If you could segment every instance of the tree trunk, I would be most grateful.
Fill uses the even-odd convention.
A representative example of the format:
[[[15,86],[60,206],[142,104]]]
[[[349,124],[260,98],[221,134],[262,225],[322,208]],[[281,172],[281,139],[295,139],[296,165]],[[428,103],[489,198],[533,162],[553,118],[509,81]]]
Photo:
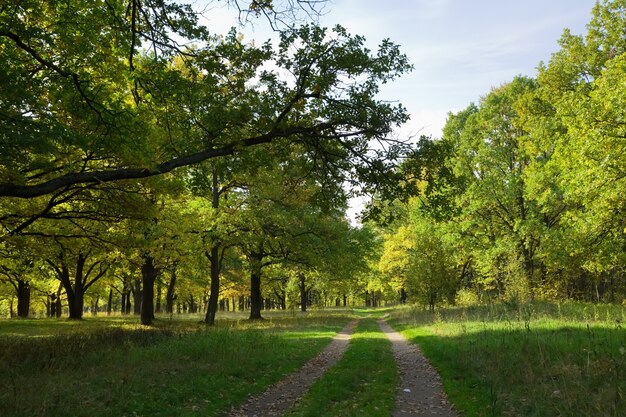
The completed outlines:
[[[205,252],[205,255],[209,258],[211,265],[211,271],[210,293],[207,311],[205,318],[205,323],[211,326],[215,324],[215,317],[217,308],[220,286],[220,269],[221,269],[219,253],[219,245],[214,242],[212,247],[210,253]],[[212,175],[212,208],[217,211],[219,207],[219,201],[220,193],[218,180],[217,169],[214,169]]]
[[[93,316],[97,316],[99,305],[99,301],[100,297],[98,294],[92,302],[91,311],[91,315]]]
[[[261,285],[261,267],[252,267],[251,271],[250,280],[250,315],[249,317],[251,320],[262,319],[261,312],[262,306]]]
[[[21,318],[26,318],[29,316],[30,304],[31,292],[30,285],[28,282],[18,278],[17,283],[17,297],[18,301],[17,310],[17,316]]]
[[[347,295],[345,294],[343,294],[343,307],[346,307],[347,305]]]
[[[62,304],[61,297],[62,289],[62,284],[60,284],[57,290],[56,296],[55,309],[55,314],[58,319],[62,316]]]
[[[176,267],[174,267],[171,272],[170,279],[167,290],[166,295],[166,305],[165,309],[167,314],[173,314],[173,310],[175,298],[176,298],[175,293],[175,287],[177,278],[176,271]]]
[[[149,255],[143,255],[144,262],[141,268],[142,276],[142,285],[141,310],[140,308],[141,316],[141,325],[152,325],[154,318],[154,284],[158,275],[158,271],[154,264],[154,259]]]
[[[55,293],[51,292],[48,296],[50,301],[50,305],[48,313],[48,317],[52,318],[56,317],[57,297]]]
[[[46,296],[46,303],[45,301],[46,307],[46,317],[50,318],[54,316],[52,316],[52,312],[53,306],[52,308],[54,298],[51,296],[53,295],[52,293],[48,293]]]
[[[129,296],[129,294],[125,291],[124,290],[121,294],[121,307],[120,311],[122,315],[126,315],[127,313],[126,305],[127,303],[127,299]]]
[[[110,289],[107,302],[107,306],[106,310],[107,316],[110,316],[112,312],[112,308],[113,292],[113,288],[110,288]]]
[[[156,313],[160,313],[162,312],[161,303],[162,293],[162,289],[161,280],[157,280],[156,286],[157,284],[156,299],[155,311]]]
[[[190,295],[189,298],[189,313],[192,314],[196,313],[197,311],[197,304],[193,295]]]
[[[70,308],[70,313],[69,318],[74,319],[81,320],[83,316],[84,308],[84,294],[81,289],[79,292],[74,294],[73,304]]]
[[[140,315],[141,313],[142,298],[143,296],[141,284],[142,284],[142,279],[135,279],[134,283],[134,287],[132,292],[133,294],[133,300],[134,304],[133,309],[133,315]],[[143,269],[142,274],[143,276]]]
[[[125,276],[123,282],[123,287],[121,293],[121,309],[120,311],[122,315],[125,315],[129,313],[127,309],[127,303],[129,300],[130,295],[128,285],[128,280]]]
[[[63,259],[59,268],[53,265],[53,263],[49,261],[55,268],[58,277],[65,290],[68,301],[69,318],[73,320],[78,320],[82,319],[84,303],[83,276],[83,270],[86,259],[83,255],[79,253],[73,285],[70,279],[69,269]]]
[[[211,249],[211,253],[205,253],[211,264],[211,273],[210,292],[207,311],[205,318],[205,323],[211,326],[215,324],[215,317],[218,305],[218,301],[220,285],[219,281],[220,279],[219,250],[219,246],[215,245]]]
[[[306,313],[307,309],[307,303],[308,301],[306,283],[306,278],[304,274],[300,273],[298,277],[299,279],[300,302],[301,306],[301,311]]]

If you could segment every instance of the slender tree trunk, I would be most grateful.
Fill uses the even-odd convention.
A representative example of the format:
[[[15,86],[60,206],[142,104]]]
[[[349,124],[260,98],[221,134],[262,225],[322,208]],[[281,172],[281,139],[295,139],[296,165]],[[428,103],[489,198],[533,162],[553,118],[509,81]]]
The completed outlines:
[[[92,316],[97,316],[99,305],[99,301],[100,297],[98,294],[92,302],[91,311]]]
[[[193,295],[190,295],[189,298],[189,313],[191,314],[195,314],[197,311],[197,304]]]
[[[143,278],[141,279],[135,279],[134,283],[133,296],[133,300],[134,304],[133,309],[133,315],[141,315],[141,309],[143,294],[142,286],[141,286]],[[142,273],[143,276],[143,270]]]
[[[30,305],[31,291],[29,282],[25,281],[21,279],[17,279],[17,297],[18,301],[17,310],[17,316],[21,318],[27,318],[29,315]]]
[[[211,264],[211,273],[210,292],[207,311],[205,318],[205,323],[211,326],[215,324],[215,317],[218,305],[218,301],[220,285],[219,247],[215,245],[211,248],[211,252],[206,254]]]
[[[57,303],[56,294],[52,292],[48,295],[48,296],[50,300],[50,307],[48,317],[52,318],[57,316],[56,315],[56,311]]]
[[[62,316],[62,303],[61,298],[62,288],[63,290],[62,284],[60,284],[57,290],[56,296],[55,309],[55,314],[58,319]]]
[[[161,280],[157,280],[156,285],[156,291],[155,312],[157,313],[161,313],[162,311],[161,303],[162,293],[162,289]]]
[[[107,308],[106,310],[107,316],[110,316],[112,312],[113,291],[113,288],[110,288],[110,289],[107,302]]]
[[[300,302],[302,312],[306,312],[307,310],[307,305],[308,301],[306,283],[306,278],[304,274],[300,273],[298,276],[299,280]]]
[[[167,314],[173,314],[174,302],[176,297],[175,294],[175,288],[177,277],[176,271],[176,267],[174,267],[171,272],[170,279],[166,293],[166,305],[165,309]]]
[[[48,293],[46,296],[46,317],[50,318],[54,316],[52,314],[53,304],[53,299],[54,301],[53,295],[52,293]]]
[[[347,295],[345,294],[343,294],[343,307],[346,307],[347,305]]]
[[[127,309],[127,301],[130,296],[129,291],[128,284],[128,280],[125,276],[123,282],[123,287],[121,293],[121,308],[120,312],[123,316],[124,315],[128,314]]]
[[[261,290],[261,274],[260,261],[256,262],[253,261],[253,263],[258,265],[253,265],[251,269],[250,282],[250,315],[249,317],[251,320],[262,319],[261,312],[263,305],[262,295]]]
[[[220,286],[220,268],[221,270],[219,251],[219,246],[217,243],[213,243],[210,254],[205,252],[205,255],[209,258],[211,265],[211,271],[210,293],[207,311],[205,318],[205,323],[211,326],[215,324],[215,317],[217,308]],[[216,211],[219,207],[219,188],[217,170],[214,168],[212,175],[212,208]]]
[[[144,262],[141,268],[142,274],[142,288],[143,286],[141,301],[141,324],[146,325],[152,325],[154,318],[154,284],[158,274],[158,270],[154,267],[154,259],[148,255],[144,255]]]

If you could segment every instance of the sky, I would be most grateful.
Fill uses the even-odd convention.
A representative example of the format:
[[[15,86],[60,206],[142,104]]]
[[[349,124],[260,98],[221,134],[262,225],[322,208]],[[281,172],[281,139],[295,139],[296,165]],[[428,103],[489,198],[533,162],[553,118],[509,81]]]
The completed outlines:
[[[334,0],[322,20],[324,26],[339,22],[350,31],[364,35],[374,45],[386,36],[398,44],[409,57],[415,68],[411,73],[389,86],[384,93],[404,104],[411,115],[411,121],[402,131],[409,134],[424,134],[439,137],[449,111],[458,112],[488,93],[491,89],[509,81],[517,75],[534,76],[540,61],[549,61],[551,54],[559,49],[558,40],[566,27],[576,34],[584,34],[596,0],[338,0]]]
[[[380,98],[401,102],[411,114],[411,121],[398,132],[402,136],[425,134],[440,138],[448,112],[457,112],[465,108],[472,102],[476,103],[493,88],[511,80],[517,75],[535,76],[538,63],[549,61],[551,54],[559,49],[558,40],[566,27],[576,34],[584,34],[596,0],[328,0],[319,22],[324,26],[342,25],[352,33],[365,36],[369,47],[373,49],[386,37],[399,44],[414,66],[412,72],[384,87]],[[228,10],[219,3],[211,3],[207,14],[207,24],[213,31],[225,33],[236,21],[233,10]],[[242,28],[247,38],[262,41],[273,35],[266,23],[258,20],[254,25]]]

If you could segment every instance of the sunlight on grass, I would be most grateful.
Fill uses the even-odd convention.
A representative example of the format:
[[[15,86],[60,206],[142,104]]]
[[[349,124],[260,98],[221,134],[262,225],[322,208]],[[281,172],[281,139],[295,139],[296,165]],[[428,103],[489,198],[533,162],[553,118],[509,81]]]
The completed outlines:
[[[78,325],[64,321],[36,320],[17,326],[19,337],[0,336],[0,416],[70,416],[83,415],[96,416],[145,415],[155,416],[192,415],[215,416],[251,395],[260,393],[268,386],[301,366],[321,350],[348,321],[347,317],[333,316],[325,318],[283,318],[240,324],[225,321],[221,327],[210,328],[190,320],[168,322],[160,320],[154,329],[123,320],[85,320]],[[32,337],[58,329],[66,329],[46,338]],[[5,330],[14,324],[1,323]]]
[[[566,305],[534,304],[510,307],[501,305],[479,307],[446,309],[433,314],[410,308],[394,311],[392,324],[419,346],[440,372],[450,399],[466,416],[569,416],[594,415],[619,416],[626,415],[626,404],[622,396],[626,389],[626,332],[622,327],[624,308],[620,306],[592,306],[572,303]]]

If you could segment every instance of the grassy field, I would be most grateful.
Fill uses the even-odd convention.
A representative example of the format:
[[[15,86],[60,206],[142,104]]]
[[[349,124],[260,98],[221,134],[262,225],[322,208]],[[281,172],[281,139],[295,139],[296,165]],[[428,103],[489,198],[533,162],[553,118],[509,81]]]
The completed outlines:
[[[374,319],[366,318],[361,321],[343,358],[318,381],[313,385],[308,393],[287,416],[292,417],[309,417],[326,416],[347,417],[351,416],[386,417],[390,416],[394,406],[396,387],[398,381],[396,367],[391,348],[391,344],[380,330]],[[369,311],[359,311],[358,313],[368,315]]]
[[[442,375],[445,388],[451,400],[464,416],[577,416],[626,416],[626,331],[623,326],[626,315],[626,308],[619,306],[568,304],[535,304],[515,306],[499,305],[479,307],[445,309],[433,314],[414,308],[399,309],[392,312],[391,324],[420,347]]]
[[[322,349],[349,320],[349,316],[311,314],[304,318],[268,314],[268,320],[250,323],[244,320],[222,320],[216,328],[207,329],[195,320],[160,320],[153,330],[136,325],[136,319],[88,319],[79,323],[62,320],[22,320],[0,321],[0,416],[213,416],[244,400],[248,395],[260,392],[286,374],[296,369]]]
[[[88,318],[80,322],[64,320],[0,320],[0,416],[215,416],[261,391],[317,354],[354,315],[363,318],[344,357],[315,385],[289,416],[389,416],[393,406],[397,374],[389,343],[373,319],[390,314],[390,323],[418,345],[441,373],[446,391],[457,409],[466,417],[479,416],[626,416],[626,306],[566,303],[562,304],[499,305],[441,309],[432,314],[415,307],[399,308],[313,311],[305,315],[289,312],[280,314],[266,313],[267,320],[249,323],[242,314],[224,314],[216,327],[208,329],[199,323],[201,316],[161,317],[154,328],[139,326],[136,318]]]

